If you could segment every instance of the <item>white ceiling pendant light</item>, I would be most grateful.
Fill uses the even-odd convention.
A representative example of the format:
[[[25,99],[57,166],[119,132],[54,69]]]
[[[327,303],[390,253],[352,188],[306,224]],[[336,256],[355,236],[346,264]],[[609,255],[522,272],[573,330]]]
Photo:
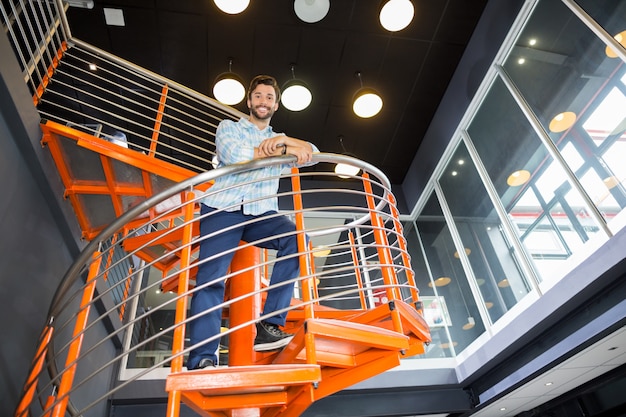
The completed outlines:
[[[334,170],[338,177],[346,179],[346,178],[350,178],[355,176],[360,172],[360,168],[350,164],[342,163],[337,163]],[[343,143],[343,136],[339,136],[338,139],[340,143],[342,150],[345,155],[354,157],[354,155],[347,152]]]
[[[214,2],[219,9],[228,14],[238,14],[244,11],[248,6],[251,0],[214,0]]]
[[[329,0],[294,0],[294,10],[299,19],[307,23],[313,23],[321,21],[328,13],[330,6]]]
[[[334,172],[338,175],[337,176],[344,179],[356,176],[359,172],[360,170],[359,168],[349,164],[342,163],[338,163],[335,167],[335,168]]]
[[[379,15],[381,24],[386,30],[394,32],[406,28],[411,22],[414,16],[414,4],[409,0],[389,0],[382,8]]]
[[[231,71],[232,63],[232,59],[229,59],[229,67],[227,72],[221,74],[217,77],[213,87],[213,96],[220,102],[227,105],[235,105],[241,102],[245,96],[245,88],[242,79],[236,74]]]
[[[380,112],[383,106],[383,101],[379,94],[374,89],[367,87],[363,87],[360,71],[355,74],[358,77],[362,87],[355,93],[353,100],[353,110],[356,115],[362,118],[369,118],[374,116]]]
[[[292,79],[285,83],[282,89],[281,101],[284,107],[292,111],[299,111],[303,110],[309,106],[312,100],[312,95],[307,85],[302,81],[295,78],[294,66],[292,63],[291,69],[292,75]]]

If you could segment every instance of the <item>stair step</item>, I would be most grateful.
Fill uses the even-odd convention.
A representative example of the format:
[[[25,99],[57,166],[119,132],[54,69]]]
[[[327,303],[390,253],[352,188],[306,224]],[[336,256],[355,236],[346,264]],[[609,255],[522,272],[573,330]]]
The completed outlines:
[[[286,407],[293,400],[304,401],[309,405],[313,400],[313,388],[321,379],[321,366],[308,364],[293,364],[289,365],[238,366],[219,368],[208,368],[171,374],[166,378],[166,391],[180,391],[184,402],[197,413],[204,416],[214,415],[207,412],[242,408],[253,408]]]
[[[324,366],[332,366],[342,368],[354,367],[365,362],[362,357],[376,356],[380,353],[373,353],[372,350],[401,352],[409,348],[409,337],[391,330],[363,324],[331,319],[308,319],[304,325],[294,336],[291,342],[274,358],[273,363],[291,363],[306,360],[305,353],[306,353],[305,340],[307,334],[313,335],[315,342],[315,352],[317,363]]]
[[[262,392],[272,390],[283,390],[289,386],[319,382],[321,374],[319,365],[301,364],[293,364],[291,365],[263,365],[220,367],[188,371],[172,374],[167,377],[166,386],[166,391],[198,391],[207,396],[212,396],[227,393],[231,394],[236,393]]]

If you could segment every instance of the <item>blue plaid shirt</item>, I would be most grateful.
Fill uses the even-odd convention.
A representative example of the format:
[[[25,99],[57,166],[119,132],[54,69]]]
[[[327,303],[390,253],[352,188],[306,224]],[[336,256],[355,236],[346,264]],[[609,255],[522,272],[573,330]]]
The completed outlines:
[[[201,203],[214,208],[222,208],[228,211],[238,211],[243,203],[243,214],[259,215],[269,211],[278,211],[278,199],[276,195],[279,184],[279,177],[282,170],[291,165],[283,164],[220,177],[216,179],[214,185],[208,189]],[[239,121],[223,120],[218,126],[215,137],[218,161],[218,167],[251,161],[254,157],[254,148],[259,146],[262,140],[283,134],[274,132],[271,125],[261,131],[246,118],[242,117]],[[320,152],[315,145],[311,144],[314,152]]]

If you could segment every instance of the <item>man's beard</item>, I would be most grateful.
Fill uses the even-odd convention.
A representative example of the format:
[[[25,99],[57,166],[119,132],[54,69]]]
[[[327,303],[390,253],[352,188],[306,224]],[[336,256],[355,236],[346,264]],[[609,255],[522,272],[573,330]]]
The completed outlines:
[[[260,107],[264,107],[266,106],[255,106],[257,107],[253,107],[249,108],[251,113],[256,119],[260,120],[264,120],[269,119],[273,116],[274,112],[274,110],[270,107],[265,107],[268,109],[267,113],[263,116],[259,115],[258,111],[257,113],[257,108]]]

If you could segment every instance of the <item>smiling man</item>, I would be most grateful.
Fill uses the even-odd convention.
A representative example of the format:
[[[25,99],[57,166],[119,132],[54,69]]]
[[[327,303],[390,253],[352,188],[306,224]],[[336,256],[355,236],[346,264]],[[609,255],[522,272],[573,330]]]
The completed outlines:
[[[204,260],[239,245],[239,241],[255,242],[262,239],[278,236],[264,241],[259,246],[277,251],[277,261],[273,268],[270,285],[276,284],[293,279],[299,275],[299,258],[279,259],[298,252],[294,223],[284,216],[277,216],[279,176],[285,165],[277,164],[272,166],[218,178],[201,201],[200,236],[205,238],[200,241],[199,260]],[[265,75],[259,75],[252,80],[248,91],[247,104],[250,112],[249,117],[242,117],[239,121],[225,120],[220,123],[216,132],[216,147],[219,167],[272,156],[293,155],[299,167],[311,163],[312,154],[319,151],[312,143],[274,132],[270,124],[271,118],[279,106],[280,90],[275,78]],[[231,252],[202,263],[198,267],[196,286],[199,290],[194,292],[191,303],[191,315],[195,315],[223,303],[225,283],[221,279],[227,272],[234,253]],[[285,324],[286,312],[271,316],[257,324],[257,335],[253,344],[256,351],[278,350],[288,344],[292,336],[279,328]],[[218,334],[220,330],[222,313],[220,308],[190,322],[190,342],[194,345]],[[219,338],[191,351],[187,364],[187,369],[199,369],[216,365]],[[262,315],[268,315],[289,306],[293,292],[293,283],[273,288],[268,292]]]

